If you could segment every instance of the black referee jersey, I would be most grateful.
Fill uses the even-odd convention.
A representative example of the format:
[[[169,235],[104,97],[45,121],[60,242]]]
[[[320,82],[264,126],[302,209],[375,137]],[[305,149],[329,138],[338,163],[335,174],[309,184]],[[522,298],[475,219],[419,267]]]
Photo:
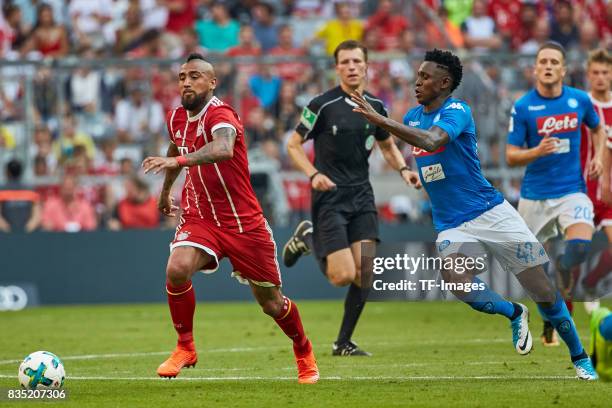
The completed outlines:
[[[317,96],[303,110],[300,121],[296,129],[304,140],[313,139],[315,148],[315,167],[339,186],[352,186],[362,184],[369,181],[368,159],[376,140],[382,141],[390,136],[387,131],[371,124],[360,114],[352,111],[356,104],[351,100],[349,95],[339,86]],[[383,102],[368,92],[364,92],[364,96],[378,113],[388,116]]]

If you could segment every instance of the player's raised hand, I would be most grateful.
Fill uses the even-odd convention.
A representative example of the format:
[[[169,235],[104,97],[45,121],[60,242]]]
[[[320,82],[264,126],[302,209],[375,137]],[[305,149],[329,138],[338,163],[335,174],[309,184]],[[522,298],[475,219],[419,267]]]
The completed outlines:
[[[405,182],[416,189],[420,189],[422,188],[422,184],[419,177],[418,173],[413,171],[405,170],[401,172],[401,175]]]
[[[332,181],[325,175],[321,173],[317,173],[313,178],[311,182],[311,185],[314,190],[321,191],[331,191],[337,188],[336,184]]]
[[[356,103],[358,106],[353,108],[353,112],[356,112],[361,114],[370,122],[375,125],[382,124],[385,118],[375,110],[367,100],[363,96],[363,95],[357,92],[353,92],[350,96],[352,101]]]
[[[176,211],[180,208],[174,205],[174,200],[170,193],[162,192],[159,197],[158,204],[158,208],[160,212],[166,216],[171,217],[176,217]]]
[[[152,172],[157,175],[161,170],[166,169],[175,169],[180,167],[176,158],[174,157],[148,157],[143,161],[142,165],[145,174]]]
[[[537,147],[538,152],[540,157],[545,156],[556,153],[559,147],[560,139],[558,138],[545,135]]]

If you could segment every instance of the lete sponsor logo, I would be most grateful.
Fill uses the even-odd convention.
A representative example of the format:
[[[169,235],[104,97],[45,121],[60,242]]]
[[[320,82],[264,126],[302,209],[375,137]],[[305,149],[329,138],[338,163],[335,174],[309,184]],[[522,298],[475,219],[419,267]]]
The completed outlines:
[[[537,117],[537,133],[543,137],[555,134],[577,131],[578,129],[578,117],[576,112],[569,113],[550,116]]]
[[[0,311],[18,311],[23,309],[27,306],[28,302],[28,297],[24,289],[18,286],[12,285],[8,286],[0,286]]]

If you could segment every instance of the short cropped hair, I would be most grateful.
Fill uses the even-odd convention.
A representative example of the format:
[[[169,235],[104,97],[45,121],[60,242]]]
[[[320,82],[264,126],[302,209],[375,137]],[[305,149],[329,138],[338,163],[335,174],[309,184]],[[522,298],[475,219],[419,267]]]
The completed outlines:
[[[437,49],[430,50],[426,52],[424,60],[426,61],[433,62],[441,66],[448,71],[453,81],[453,84],[451,88],[451,93],[458,87],[461,82],[463,74],[463,67],[459,58],[450,51],[443,50]]]
[[[193,60],[200,60],[205,61],[205,59],[203,55],[199,53],[192,53],[190,54],[189,54],[185,62],[186,63],[187,63]]]
[[[537,57],[542,50],[547,49],[551,49],[559,51],[562,55],[564,61],[566,58],[566,51],[564,47],[559,43],[555,41],[547,41],[539,47],[538,52],[537,50],[536,57]]]
[[[587,62],[587,68],[593,63],[600,63],[609,65],[612,64],[612,55],[604,48],[599,48],[589,52]]]
[[[354,40],[347,40],[342,42],[338,45],[334,51],[334,56],[336,64],[338,64],[338,55],[341,50],[346,50],[361,49],[363,53],[365,61],[366,63],[368,60],[368,51],[366,47],[358,41]]]

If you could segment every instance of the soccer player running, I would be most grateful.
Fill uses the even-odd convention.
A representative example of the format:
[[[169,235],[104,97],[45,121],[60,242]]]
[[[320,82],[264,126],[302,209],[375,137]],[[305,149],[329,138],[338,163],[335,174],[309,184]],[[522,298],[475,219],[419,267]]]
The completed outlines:
[[[589,168],[590,162],[595,155],[594,145],[590,132],[584,123],[582,127],[581,156],[583,170],[587,185],[587,193],[594,206],[594,220],[597,227],[603,229],[608,239],[608,247],[601,252],[598,264],[583,278],[583,288],[589,293],[596,293],[595,289],[599,281],[609,274],[612,270],[612,197],[610,196],[612,172],[612,162],[611,158],[612,140],[612,57],[606,49],[597,49],[590,53],[587,62],[587,79],[590,85],[590,91],[589,96],[599,116],[606,133],[606,145],[603,156],[603,172],[601,177],[595,179],[588,178],[585,170]],[[584,303],[589,312],[599,306],[599,300]]]
[[[220,259],[228,257],[234,269],[233,275],[243,283],[248,283],[263,312],[270,315],[292,342],[298,369],[298,382],[303,383],[316,383],[319,375],[311,343],[305,334],[296,304],[281,293],[281,278],[276,256],[276,244],[251,186],[243,125],[233,108],[215,97],[213,93],[217,83],[213,66],[197,54],[191,54],[180,68],[178,82],[182,105],[169,112],[167,118],[167,125],[171,140],[166,157],[147,157],[142,163],[145,173],[166,171],[158,206],[163,215],[175,217],[178,208],[172,204],[171,187],[182,169],[186,168],[186,179],[182,194],[182,211],[166,269],[166,288],[172,321],[178,336],[178,344],[169,358],[159,366],[157,373],[162,377],[176,377],[183,367],[195,366],[197,359],[193,336],[193,317],[195,309],[195,297],[191,279],[196,272],[212,273],[216,270]]]
[[[570,351],[571,358],[579,378],[593,380],[597,378],[590,359],[584,350],[567,307],[548,279],[542,265],[548,261],[545,251],[518,213],[482,175],[478,157],[475,125],[470,108],[466,103],[450,96],[462,80],[462,65],[458,57],[449,52],[435,49],[427,52],[417,74],[415,97],[420,105],[406,113],[404,125],[382,116],[357,92],[351,96],[359,106],[355,109],[374,124],[387,130],[413,146],[422,182],[431,200],[434,225],[439,234],[437,238],[438,250],[443,258],[461,258],[488,248],[505,270],[512,272],[536,303],[541,314],[558,328]],[[523,305],[508,301],[485,285],[474,273],[460,273],[444,268],[441,273],[445,281],[470,285],[478,284],[479,289],[467,293],[459,290],[452,292],[478,312],[503,315],[510,320],[514,347],[523,356],[532,350],[532,338],[528,326],[528,309]]]
[[[560,288],[565,297],[569,296],[573,286],[571,270],[585,261],[588,254],[594,229],[593,216],[593,204],[585,193],[586,189],[581,169],[580,154],[581,137],[580,128],[583,123],[591,129],[595,153],[586,172],[591,179],[601,175],[604,134],[599,118],[587,93],[580,90],[563,85],[563,79],[566,73],[564,48],[559,44],[551,41],[542,45],[537,53],[534,70],[536,86],[517,101],[513,107],[510,120],[506,158],[509,166],[527,166],[522,184],[518,210],[529,227],[539,240],[544,243],[562,233],[565,241],[565,252],[556,261],[556,269]],[[558,345],[553,324],[544,318],[544,328],[541,338],[544,345]]]
[[[338,286],[349,286],[344,305],[344,313],[338,337],[332,348],[332,356],[370,356],[350,339],[367,300],[367,293],[361,289],[361,243],[378,241],[378,228],[377,211],[369,178],[368,159],[376,141],[387,163],[398,172],[405,182],[419,188],[420,184],[416,173],[409,170],[393,139],[386,130],[372,125],[360,115],[352,111],[356,104],[349,99],[352,92],[364,92],[368,63],[367,49],[357,41],[347,40],[338,45],[334,54],[339,85],[316,97],[304,108],[300,122],[288,142],[288,153],[296,167],[310,178],[312,190],[312,221],[302,221],[283,249],[283,261],[288,268],[295,264],[301,255],[314,252],[321,269],[331,284]],[[301,144],[314,139],[315,159],[314,166],[309,160]],[[364,96],[374,105],[377,112],[386,117],[386,111],[382,102],[366,91]]]

